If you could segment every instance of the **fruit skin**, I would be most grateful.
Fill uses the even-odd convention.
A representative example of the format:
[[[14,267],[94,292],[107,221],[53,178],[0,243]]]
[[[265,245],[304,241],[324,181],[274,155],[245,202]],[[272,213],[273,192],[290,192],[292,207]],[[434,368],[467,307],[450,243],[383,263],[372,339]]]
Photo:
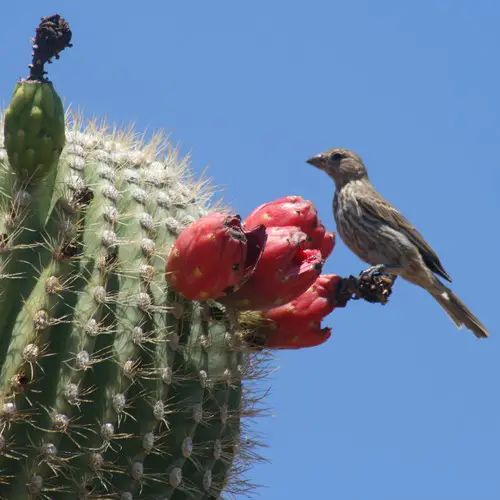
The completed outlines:
[[[331,328],[321,326],[322,320],[336,308],[335,293],[341,281],[340,276],[329,274],[331,275],[321,275],[309,289],[295,299],[284,305],[258,313],[250,312],[242,314],[242,321],[246,324],[248,340],[270,349],[297,349],[316,346],[325,342],[331,337]]]
[[[326,260],[331,254],[332,253],[336,243],[336,236],[334,232],[330,232],[325,232],[324,237],[320,247],[320,249],[323,259]]]
[[[52,169],[56,167],[65,143],[65,120],[63,104],[50,81],[41,81],[23,80],[16,85],[11,102],[5,113],[4,126],[4,140],[10,166],[22,181],[33,184],[45,178]]]
[[[218,299],[222,303],[236,309],[245,310],[258,310],[269,309],[286,303],[297,297],[311,286],[320,274],[323,264],[323,260],[320,251],[315,249],[304,249],[303,245],[308,236],[297,227],[269,227],[266,229],[267,235],[267,241],[261,257],[253,273],[246,283],[236,292]]]
[[[215,299],[233,290],[237,290],[250,270],[246,266],[248,250],[248,244],[246,236],[241,226],[241,218],[236,215],[220,213],[213,213],[195,221],[186,228],[178,237],[169,255],[166,266],[166,278],[172,289],[180,293],[189,300],[202,300]],[[263,226],[258,226],[255,230],[265,232]]]
[[[321,251],[324,243],[324,239],[326,232],[325,226],[319,222],[318,225],[310,230],[306,233],[308,237],[307,241],[305,243],[304,247],[306,248],[317,249]]]
[[[306,240],[302,243],[303,248],[321,249],[322,244],[325,233],[325,228],[318,218],[317,211],[312,202],[295,195],[290,195],[261,205],[252,211],[244,221],[245,227],[250,229],[260,224],[264,225],[266,228],[277,227],[297,227],[307,236]]]
[[[285,305],[265,311],[264,317],[276,322],[281,322],[299,320],[311,320],[320,321],[334,310],[336,306],[335,297],[335,293],[340,283],[342,278],[333,274],[322,274],[317,279],[305,292]]]
[[[192,182],[186,163],[171,150],[165,159],[156,155],[167,145],[160,142],[142,145],[128,132],[109,132],[92,122],[83,130],[82,119],[75,116],[68,125],[66,145],[57,166],[57,183],[38,182],[37,189],[22,181],[10,165],[7,152],[0,147],[0,295],[0,431],[0,498],[107,498],[184,499],[217,497],[248,463],[246,458],[254,455],[252,438],[240,440],[241,421],[254,412],[250,384],[254,372],[249,372],[247,356],[232,346],[239,325],[217,304],[206,305],[184,299],[169,288],[165,280],[165,259],[181,231],[195,220],[208,214],[209,193],[202,183]],[[38,197],[54,201],[45,225],[37,217]],[[244,383],[250,391],[248,396],[241,391]]]
[[[317,213],[312,202],[305,200],[299,196],[291,195],[274,200],[263,204],[254,209],[244,220],[246,227],[250,228],[262,224],[268,227],[277,227],[294,226],[298,227],[307,234],[311,230],[317,227],[319,223]]]
[[[266,348],[279,350],[288,349],[300,349],[304,348],[315,347],[324,343],[331,337],[331,328],[328,327],[320,328],[316,322],[302,320],[291,323],[289,329],[284,325],[278,324],[275,330],[267,334]]]

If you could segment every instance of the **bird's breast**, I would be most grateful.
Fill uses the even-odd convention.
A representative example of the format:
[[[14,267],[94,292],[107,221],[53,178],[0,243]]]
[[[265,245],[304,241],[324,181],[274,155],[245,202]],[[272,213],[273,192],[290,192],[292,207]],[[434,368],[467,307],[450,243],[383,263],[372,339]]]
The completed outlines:
[[[358,201],[359,194],[356,191],[356,186],[352,186],[346,185],[340,190],[336,192],[333,204],[333,210],[337,228],[337,233],[348,248],[362,260],[372,265],[386,263],[388,258],[386,246],[387,246],[384,236],[385,225],[363,210],[362,206]]]

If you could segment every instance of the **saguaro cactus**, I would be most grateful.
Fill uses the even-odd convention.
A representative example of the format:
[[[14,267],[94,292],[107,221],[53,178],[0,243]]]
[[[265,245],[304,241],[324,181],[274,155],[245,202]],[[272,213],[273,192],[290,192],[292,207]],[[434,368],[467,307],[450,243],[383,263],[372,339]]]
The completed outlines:
[[[4,146],[0,151],[0,378],[0,496],[5,499],[38,498],[174,498],[215,499],[235,475],[253,453],[244,452],[249,440],[240,441],[242,415],[254,413],[252,395],[243,395],[242,384],[257,368],[232,345],[236,325],[220,307],[187,301],[167,289],[164,276],[165,260],[176,237],[186,225],[206,213],[210,195],[204,183],[192,180],[185,162],[158,136],[145,145],[129,132],[112,131],[68,116],[65,127],[63,108],[53,86],[44,76],[43,64],[70,43],[71,32],[62,17],[43,18],[34,44],[34,60],[29,78],[18,84],[4,119]],[[240,462],[234,465],[238,449]]]

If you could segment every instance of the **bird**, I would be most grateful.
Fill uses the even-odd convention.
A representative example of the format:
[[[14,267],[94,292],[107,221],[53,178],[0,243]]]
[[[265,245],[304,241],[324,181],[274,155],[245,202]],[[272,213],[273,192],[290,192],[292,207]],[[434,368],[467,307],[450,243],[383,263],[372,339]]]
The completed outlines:
[[[489,334],[484,326],[451,289],[444,284],[438,277],[451,283],[451,279],[436,253],[413,225],[388,201],[378,192],[369,179],[367,170],[359,155],[349,149],[335,148],[307,159],[307,163],[325,172],[335,182],[335,192],[333,202],[333,213],[339,236],[347,247],[356,255],[371,266],[365,273],[387,273],[397,276],[428,291],[444,310],[459,329],[465,327],[474,333],[477,338],[487,338]]]

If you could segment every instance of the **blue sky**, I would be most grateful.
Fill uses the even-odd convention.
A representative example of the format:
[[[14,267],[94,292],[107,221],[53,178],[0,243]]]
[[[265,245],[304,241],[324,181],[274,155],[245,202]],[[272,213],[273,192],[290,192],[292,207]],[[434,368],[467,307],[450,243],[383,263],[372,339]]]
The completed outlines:
[[[423,500],[491,500],[500,498],[500,354],[498,300],[500,123],[498,118],[500,78],[498,61],[500,6],[497,2],[435,1],[406,2],[392,1],[202,1],[84,2],[23,0],[2,6],[0,99],[7,104],[16,78],[27,74],[29,39],[40,17],[57,12],[67,18],[74,30],[74,47],[49,69],[60,95],[88,115],[105,116],[124,125],[134,121],[139,131],[163,128],[185,152],[191,151],[194,170],[201,173],[206,166],[228,202],[245,217],[258,204],[293,193],[314,201],[326,226],[334,228],[331,206],[333,186],[323,174],[304,163],[309,156],[333,147],[349,147],[362,155],[375,185],[423,232],[454,279],[453,288],[490,329],[492,338],[480,342],[468,331],[459,331],[424,291],[399,281],[390,304],[384,307],[357,302],[333,313],[326,322],[334,329],[328,344],[309,350],[277,353],[281,368],[273,377],[269,405],[276,416],[258,421],[258,430],[265,434],[272,465],[260,465],[248,473],[251,480],[267,486],[259,492],[262,499]],[[343,275],[356,274],[365,266],[339,242],[324,271]]]

